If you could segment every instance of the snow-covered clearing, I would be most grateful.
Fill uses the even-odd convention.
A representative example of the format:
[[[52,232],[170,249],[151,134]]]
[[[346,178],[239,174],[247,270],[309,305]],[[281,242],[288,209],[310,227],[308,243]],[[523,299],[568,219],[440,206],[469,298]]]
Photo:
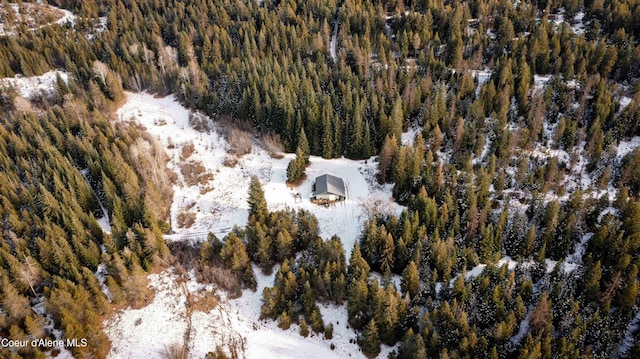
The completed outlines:
[[[0,87],[7,87],[7,86],[15,88],[19,95],[27,99],[32,99],[37,95],[44,93],[48,95],[54,92],[56,87],[55,85],[58,74],[64,82],[68,82],[69,75],[65,72],[57,70],[53,70],[38,76],[25,77],[19,76],[0,79]]]
[[[375,181],[376,165],[373,160],[355,161],[342,158],[329,160],[313,156],[306,171],[307,177],[297,188],[289,188],[285,182],[287,164],[294,157],[291,153],[280,159],[274,159],[254,140],[251,152],[241,157],[235,157],[229,154],[230,145],[221,134],[216,124],[209,123],[209,128],[201,131],[193,128],[189,117],[209,121],[204,116],[188,111],[171,96],[159,98],[143,93],[127,93],[127,102],[116,112],[120,121],[131,121],[144,126],[166,151],[170,159],[168,167],[178,175],[170,217],[174,233],[166,237],[170,240],[192,239],[201,241],[211,231],[221,238],[235,226],[246,226],[248,216],[248,187],[251,176],[257,176],[261,181],[270,210],[303,208],[315,214],[319,222],[320,234],[324,239],[336,234],[341,238],[348,259],[367,216],[364,204],[370,209],[398,212],[403,208],[391,200],[391,185],[381,186]],[[220,344],[223,348],[231,340],[244,346],[244,352],[247,358],[325,358],[364,357],[355,342],[348,342],[356,337],[355,331],[347,328],[347,312],[344,306],[320,305],[325,324],[333,323],[334,339],[328,340],[316,334],[304,339],[298,334],[300,328],[294,324],[289,330],[282,331],[274,321],[259,321],[262,293],[265,286],[272,286],[275,273],[268,277],[255,268],[258,284],[257,292],[245,291],[239,299],[228,300],[223,297],[216,307],[209,312],[194,312],[190,315],[192,326],[189,335],[189,355],[200,358]],[[125,310],[106,323],[106,331],[113,343],[110,357],[158,357],[164,348],[173,344],[180,344],[186,329],[185,302],[187,294],[173,283],[176,276],[169,272],[149,276],[157,292],[155,300],[147,308]],[[316,177],[326,173],[341,177],[345,182],[347,199],[328,208],[315,205],[309,201],[312,185]],[[189,183],[181,171],[185,163],[199,163],[205,172],[213,175],[198,183]],[[179,228],[179,214],[186,211],[194,216],[194,223],[188,228]],[[192,280],[185,287],[187,293],[200,293],[203,288]],[[381,357],[385,357],[393,349],[382,345]],[[230,159],[237,160],[235,166],[227,164]],[[192,146],[192,151],[183,152],[183,148]],[[335,350],[330,349],[331,343],[335,344]],[[153,338],[151,343],[143,338]],[[155,327],[149,323],[161,323]],[[298,192],[302,200],[295,197]]]
[[[126,121],[133,121],[145,127],[159,142],[166,151],[170,159],[169,168],[178,175],[179,181],[174,187],[174,198],[171,208],[170,222],[175,233],[172,238],[192,237],[205,238],[210,231],[219,236],[225,236],[234,225],[243,226],[246,222],[248,214],[247,193],[250,175],[257,175],[263,182],[270,178],[271,167],[266,152],[241,158],[235,168],[222,166],[230,146],[217,131],[199,132],[190,125],[190,112],[177,102],[174,97],[156,98],[149,94],[142,94],[127,93],[127,102],[116,112],[120,119]],[[190,186],[181,171],[182,166],[187,163],[200,165],[214,178],[204,183],[196,183]],[[182,213],[190,213],[195,216],[195,223],[188,228],[179,228],[178,216]],[[188,145],[194,145],[194,152],[187,158],[183,158],[183,148]]]
[[[389,209],[397,214],[401,211],[402,207],[391,201],[391,185],[380,186],[376,184],[375,175],[377,166],[373,160],[361,161],[355,161],[342,158],[338,159],[327,160],[319,157],[311,156],[311,165],[306,169],[307,179],[294,189],[290,189],[285,185],[286,173],[286,168],[293,155],[289,155],[283,160],[273,161],[272,176],[268,183],[263,184],[266,199],[270,209],[274,210],[288,208],[303,208],[313,213],[318,218],[321,237],[326,238],[336,235],[340,237],[348,258],[366,219],[366,213],[362,206],[365,202],[378,201],[381,206],[388,204]],[[325,173],[344,178],[347,195],[347,199],[327,208],[313,204],[309,200],[315,178]],[[295,193],[301,193],[302,201],[297,203],[294,197]]]
[[[210,231],[223,238],[235,225],[245,226],[248,216],[248,187],[251,176],[257,176],[262,183],[268,205],[271,210],[288,208],[309,210],[318,217],[321,237],[327,238],[333,235],[340,235],[348,258],[366,217],[361,203],[375,199],[389,204],[389,209],[397,213],[402,208],[391,201],[391,186],[378,186],[375,180],[376,165],[373,160],[357,161],[342,158],[329,160],[314,156],[310,158],[311,165],[306,169],[307,178],[296,188],[290,188],[285,184],[287,164],[295,155],[289,154],[281,159],[275,159],[259,146],[253,146],[252,152],[239,158],[235,167],[224,166],[223,162],[231,156],[227,152],[230,146],[213,124],[209,132],[198,132],[189,123],[190,113],[171,97],[155,98],[151,95],[127,93],[127,103],[118,111],[119,118],[126,121],[132,120],[146,127],[148,132],[154,136],[166,150],[170,158],[169,167],[178,174],[179,183],[174,186],[174,199],[171,210],[171,223],[175,233],[169,237],[177,241],[185,237],[203,239]],[[326,173],[339,176],[345,181],[347,200],[327,208],[315,205],[309,201],[312,185],[316,177]],[[191,185],[187,184],[180,168],[188,161],[199,163],[214,177],[205,183]],[[178,228],[178,217],[181,212],[189,212],[195,215],[195,221],[190,228]],[[183,146],[191,144],[195,147],[193,153],[186,159],[181,159]],[[295,193],[300,193],[302,200],[296,200]]]

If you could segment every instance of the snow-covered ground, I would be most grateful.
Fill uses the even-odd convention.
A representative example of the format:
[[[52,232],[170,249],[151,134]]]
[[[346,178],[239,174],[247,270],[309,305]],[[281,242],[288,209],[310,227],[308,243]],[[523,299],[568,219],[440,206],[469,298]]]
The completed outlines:
[[[475,93],[477,98],[480,94],[480,92],[483,85],[487,82],[488,82],[491,77],[493,73],[493,71],[488,69],[483,69],[485,70],[472,70],[471,73],[474,79],[476,79],[478,84],[477,85]]]
[[[578,35],[584,34],[586,29],[585,25],[583,21],[585,15],[584,11],[580,11],[575,14],[573,21],[574,23],[571,27],[574,33]]]
[[[551,76],[549,75],[534,75],[534,92],[544,91],[543,90],[547,83],[551,78]]]
[[[15,17],[21,19],[20,21],[24,21],[30,31],[36,30],[54,24],[65,25],[63,24],[70,23],[75,27],[76,20],[76,16],[70,11],[46,4],[39,1],[37,4],[25,2],[21,5],[25,11],[25,13],[21,13],[20,8],[17,3],[11,3],[8,5],[12,8],[7,11],[12,11],[15,13]],[[58,16],[58,19],[52,22],[47,24],[36,25],[36,16],[42,16],[45,11],[50,15]],[[0,36],[9,36],[16,35],[12,26],[7,26],[0,16]]]
[[[333,61],[336,62],[337,60],[337,42],[338,26],[338,22],[337,19],[334,23],[334,28],[331,39],[330,44],[330,55]]]
[[[635,341],[634,336],[637,332],[640,327],[640,311],[638,311],[629,323],[626,330],[625,337],[618,351],[617,356],[618,358],[622,355],[626,355],[629,349],[633,346]]]
[[[469,281],[477,277],[485,271],[487,264],[481,263],[465,273],[464,280]],[[512,270],[515,269],[518,263],[509,256],[505,256],[498,261],[495,265],[495,267],[500,268],[504,265],[507,265],[508,270]],[[449,288],[452,288],[455,282],[460,275],[460,273],[453,278],[449,280]],[[442,287],[442,283],[440,281],[436,286],[436,291],[438,294]]]
[[[18,76],[10,78],[6,78],[0,79],[0,87],[5,87],[7,86],[14,87],[17,91],[19,95],[27,99],[32,99],[37,95],[41,93],[50,94],[54,91],[56,81],[58,74],[67,83],[69,75],[65,72],[57,70],[53,70],[39,76],[26,77]]]
[[[632,100],[631,98],[626,96],[622,96],[619,101],[621,111],[625,108],[630,104]]]
[[[640,136],[636,136],[627,140],[621,141],[620,142],[617,147],[616,157],[619,159],[623,158],[634,150],[640,147]]]
[[[583,235],[579,243],[574,247],[574,252],[567,256],[564,265],[564,269],[565,273],[571,273],[582,264],[582,261],[586,251],[588,243],[594,235],[593,233],[588,233]]]
[[[116,315],[105,323],[105,331],[112,343],[111,349],[108,355],[109,358],[160,358],[163,350],[174,344],[182,344],[184,335],[187,325],[185,318],[185,305],[186,297],[177,281],[177,276],[166,272],[162,274],[153,274],[149,276],[151,286],[157,291],[152,303],[140,309],[128,309]]]
[[[190,113],[172,97],[156,98],[152,95],[127,93],[127,103],[118,111],[119,118],[126,121],[133,120],[145,126],[166,150],[170,159],[169,167],[178,174],[179,183],[173,187],[175,192],[171,212],[171,223],[175,233],[170,238],[176,240],[186,237],[203,239],[211,231],[221,238],[235,226],[246,226],[248,215],[248,189],[250,178],[253,174],[261,180],[269,208],[275,210],[287,208],[303,208],[315,214],[318,218],[321,236],[327,238],[335,234],[341,237],[348,258],[351,250],[366,218],[362,204],[373,199],[380,199],[390,203],[390,208],[397,213],[402,208],[391,201],[391,186],[378,186],[375,180],[376,163],[372,160],[356,161],[342,158],[329,160],[314,156],[310,158],[311,165],[306,169],[307,178],[296,188],[290,188],[285,184],[287,164],[295,155],[289,154],[281,159],[274,159],[262,148],[254,145],[252,152],[237,159],[238,163],[235,167],[224,166],[223,162],[231,156],[227,152],[230,146],[220,134],[214,125],[209,133],[197,132],[189,123]],[[309,201],[312,185],[316,177],[326,173],[336,175],[345,181],[347,200],[328,208],[315,205]],[[200,163],[214,178],[204,184],[187,185],[180,169],[183,164],[189,161]],[[195,215],[195,223],[189,228],[178,228],[178,215],[182,212],[190,212]],[[186,159],[181,159],[182,147],[193,143],[194,153]],[[297,193],[301,193],[301,202],[293,196]]]
[[[320,359],[357,358],[365,358],[355,343],[349,341],[356,338],[355,332],[347,327],[347,314],[345,306],[319,305],[325,325],[332,324],[334,328],[332,339],[325,339],[323,335],[312,333],[306,338],[299,335],[299,326],[294,324],[287,330],[280,329],[275,321],[259,321],[262,293],[265,286],[272,286],[277,267],[270,276],[263,275],[259,268],[254,267],[258,284],[256,292],[245,291],[241,297],[233,300],[225,299],[224,293],[219,293],[220,301],[214,306],[205,310],[192,310],[188,315],[186,309],[187,293],[213,296],[215,290],[210,286],[203,286],[191,279],[183,285],[176,274],[169,271],[149,276],[150,281],[157,294],[152,302],[144,308],[123,310],[105,323],[105,331],[112,343],[108,358],[162,358],[163,353],[172,345],[183,346],[185,336],[189,338],[189,357],[201,358],[219,346],[228,352],[228,345],[235,344],[240,352],[244,347],[244,357],[249,359],[278,358],[316,358]],[[383,345],[380,357],[386,357],[394,348]],[[188,316],[191,323],[190,331],[188,324]],[[332,351],[331,344],[335,347]]]
[[[307,177],[296,189],[286,186],[286,168],[293,155],[289,154],[281,159],[275,159],[255,143],[250,153],[235,159],[239,162],[233,167],[222,164],[229,159],[229,143],[221,136],[216,124],[211,124],[209,131],[199,132],[190,124],[189,118],[202,116],[188,111],[171,96],[159,98],[143,93],[127,93],[127,102],[116,112],[120,121],[132,121],[145,127],[166,151],[170,159],[168,166],[178,175],[178,182],[174,187],[174,198],[171,210],[171,221],[174,234],[167,236],[169,240],[204,239],[210,231],[222,238],[236,225],[246,226],[248,214],[247,193],[251,176],[257,176],[261,181],[270,210],[288,208],[304,208],[315,214],[318,219],[321,237],[327,238],[335,234],[341,238],[348,259],[366,218],[365,201],[371,207],[376,200],[380,208],[387,203],[387,210],[398,213],[402,208],[391,200],[391,185],[381,186],[375,181],[376,165],[373,160],[355,161],[342,158],[329,160],[312,156],[306,171]],[[358,345],[349,341],[357,336],[354,331],[347,328],[347,312],[344,306],[320,305],[325,324],[333,323],[334,339],[328,340],[316,334],[306,338],[299,336],[299,326],[294,325],[287,331],[281,330],[274,321],[258,321],[264,286],[272,286],[274,275],[265,276],[255,267],[258,284],[257,292],[245,291],[239,299],[228,300],[223,297],[218,306],[209,312],[192,312],[189,348],[191,356],[200,357],[215,349],[216,344],[224,345],[232,339],[244,345],[246,358],[363,358]],[[186,327],[185,306],[186,294],[173,283],[176,276],[168,272],[150,276],[152,286],[158,291],[155,300],[146,308],[124,310],[105,324],[107,333],[112,342],[111,358],[137,357],[156,358],[169,345],[181,343]],[[344,178],[348,199],[328,208],[317,206],[309,201],[312,185],[316,177],[326,173]],[[201,183],[189,185],[180,168],[187,162],[198,163],[214,177]],[[188,228],[178,228],[178,217],[181,212],[189,212],[195,215],[195,222]],[[191,280],[185,288],[188,293],[195,293],[204,289]],[[185,157],[183,150],[184,145],[193,145],[193,153]],[[381,357],[386,357],[393,348],[382,345]],[[295,193],[301,193],[302,200],[296,200]],[[155,322],[162,322],[156,327],[148,325]],[[335,349],[329,348],[333,342]]]
[[[422,128],[414,124],[406,131],[408,132],[403,132],[401,136],[401,144],[405,146],[409,145],[413,145],[413,144],[418,133],[422,132]]]

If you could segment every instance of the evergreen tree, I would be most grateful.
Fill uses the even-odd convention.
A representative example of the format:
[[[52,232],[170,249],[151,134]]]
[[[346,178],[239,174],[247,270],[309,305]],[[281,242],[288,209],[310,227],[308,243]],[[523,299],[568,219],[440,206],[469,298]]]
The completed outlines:
[[[322,157],[326,159],[333,158],[335,150],[334,145],[332,128],[331,123],[328,118],[325,118],[322,126],[323,130],[322,141]]]
[[[378,336],[378,329],[374,319],[372,319],[367,325],[363,332],[363,337],[360,345],[364,354],[369,358],[373,358],[377,356],[380,352],[380,340]]]
[[[306,338],[309,334],[308,326],[305,320],[303,318],[300,323],[300,332],[299,330],[300,335]]]
[[[290,328],[291,323],[291,319],[287,313],[286,309],[285,311],[282,312],[278,319],[278,325],[281,329],[286,330]]]
[[[266,220],[268,213],[267,205],[262,187],[257,177],[253,176],[250,181],[249,190],[249,196],[248,200],[249,206],[249,215],[254,217],[256,221],[260,222],[264,222]]]
[[[243,273],[245,269],[249,267],[249,257],[246,251],[246,246],[242,240],[233,232],[231,232],[225,237],[224,246],[221,250],[220,255],[226,267],[236,272]]]
[[[528,257],[532,255],[534,250],[535,241],[536,235],[536,231],[535,226],[531,226],[525,237],[523,242],[522,243],[522,248],[520,252],[524,257]]]
[[[349,284],[348,295],[348,301],[347,308],[349,325],[355,329],[362,329],[367,324],[368,316],[367,314],[369,305],[367,300],[369,293],[366,278],[361,278]]]
[[[420,280],[419,276],[418,269],[414,261],[412,259],[409,263],[403,272],[401,282],[401,286],[403,293],[408,294],[411,298],[415,298],[420,292]]]
[[[347,272],[347,280],[350,286],[356,282],[363,279],[365,280],[368,279],[370,269],[369,265],[362,256],[361,253],[359,244],[356,242],[354,245]]]
[[[287,181],[290,183],[294,183],[298,181],[301,177],[305,176],[305,168],[308,161],[308,155],[306,158],[301,147],[296,150],[296,157],[289,162],[287,169]]]
[[[296,153],[296,158],[297,156],[298,149],[301,151],[305,166],[305,168],[308,163],[309,165],[310,149],[309,144],[304,128],[301,128]]]

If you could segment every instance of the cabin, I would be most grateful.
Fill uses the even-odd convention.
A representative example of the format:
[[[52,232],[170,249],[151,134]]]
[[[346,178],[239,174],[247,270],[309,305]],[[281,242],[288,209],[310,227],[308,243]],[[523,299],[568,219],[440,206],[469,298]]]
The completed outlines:
[[[343,179],[329,174],[325,174],[316,178],[312,188],[311,201],[313,202],[328,203],[345,200],[346,196],[345,185]]]

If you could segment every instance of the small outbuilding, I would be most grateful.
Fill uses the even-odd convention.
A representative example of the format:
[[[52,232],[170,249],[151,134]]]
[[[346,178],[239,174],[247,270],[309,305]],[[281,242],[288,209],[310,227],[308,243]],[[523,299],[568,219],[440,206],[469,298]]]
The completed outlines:
[[[344,181],[340,178],[329,174],[324,174],[324,175],[317,177],[312,189],[311,201],[327,203],[329,202],[342,201],[346,199],[346,193]]]

